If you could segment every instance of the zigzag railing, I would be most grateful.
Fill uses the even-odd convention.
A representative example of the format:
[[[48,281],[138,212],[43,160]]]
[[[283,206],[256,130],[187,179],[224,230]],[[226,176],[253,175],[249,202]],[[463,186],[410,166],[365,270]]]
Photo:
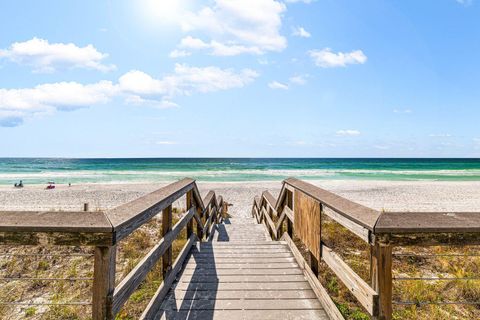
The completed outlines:
[[[376,319],[392,319],[393,304],[405,305],[414,304],[420,305],[425,302],[392,301],[393,281],[402,281],[433,280],[430,278],[392,277],[392,257],[397,255],[392,254],[393,247],[420,246],[451,246],[480,245],[480,213],[457,212],[450,213],[404,212],[403,213],[381,212],[368,208],[308,183],[294,178],[289,178],[284,181],[277,201],[267,190],[261,196],[255,198],[252,207],[252,215],[258,223],[263,223],[272,239],[286,241],[330,318],[335,319],[343,319],[342,315],[318,279],[319,271],[319,261],[323,262],[343,283],[368,313]],[[326,217],[341,225],[360,239],[370,247],[370,273],[371,285],[362,279],[348,264],[344,262],[341,256],[325,244],[322,234],[323,221]],[[308,264],[293,241],[294,234],[306,248]],[[480,301],[446,301],[439,304],[463,304],[467,303],[480,305]],[[469,281],[473,278],[454,277],[453,281],[462,280]]]
[[[156,263],[162,259],[162,267],[163,281],[141,317],[141,319],[151,319],[156,312],[182,266],[183,262],[195,241],[209,240],[213,236],[215,225],[222,217],[224,210],[223,197],[217,197],[211,190],[202,201],[195,180],[186,178],[116,208],[103,212],[0,212],[0,245],[16,246],[25,245],[94,246],[94,262],[93,279],[92,292],[91,304],[87,302],[80,305],[92,305],[92,316],[93,320],[115,319],[116,316]],[[138,263],[119,284],[115,286],[116,256],[117,244],[160,213],[162,213],[162,236],[155,245]],[[186,196],[186,212],[176,224],[172,226],[172,204],[183,196]],[[172,244],[186,228],[187,241],[176,260],[172,262]],[[31,302],[0,301],[0,305],[31,305]],[[40,279],[44,281],[58,281],[58,279]],[[70,278],[65,280],[87,280]],[[26,277],[18,280],[28,280]],[[193,231],[196,224],[196,233]]]

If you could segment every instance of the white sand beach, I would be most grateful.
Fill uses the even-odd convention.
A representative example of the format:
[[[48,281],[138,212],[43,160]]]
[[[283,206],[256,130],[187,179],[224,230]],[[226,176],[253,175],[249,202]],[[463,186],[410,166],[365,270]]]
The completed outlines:
[[[480,181],[469,182],[399,181],[322,180],[324,181],[311,181],[311,183],[365,205],[379,210],[396,211],[480,211]],[[112,208],[160,188],[166,184],[82,184],[70,186],[59,184],[55,190],[45,190],[44,186],[34,185],[28,185],[21,189],[5,186],[0,186],[0,210],[81,210],[84,203],[89,203],[91,210],[102,210]],[[215,190],[218,195],[223,195],[224,199],[233,205],[230,209],[230,213],[234,216],[244,216],[249,215],[252,202],[255,195],[260,195],[263,190],[270,190],[276,197],[281,186],[281,182],[224,182],[206,183],[200,182],[198,186],[203,196],[210,190]]]

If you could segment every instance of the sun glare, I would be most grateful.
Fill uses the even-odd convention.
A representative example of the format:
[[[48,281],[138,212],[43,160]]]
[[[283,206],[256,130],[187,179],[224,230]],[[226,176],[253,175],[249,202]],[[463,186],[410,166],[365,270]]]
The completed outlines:
[[[145,15],[157,23],[168,24],[176,22],[180,17],[187,9],[187,0],[144,0],[144,4],[143,8],[145,11]]]

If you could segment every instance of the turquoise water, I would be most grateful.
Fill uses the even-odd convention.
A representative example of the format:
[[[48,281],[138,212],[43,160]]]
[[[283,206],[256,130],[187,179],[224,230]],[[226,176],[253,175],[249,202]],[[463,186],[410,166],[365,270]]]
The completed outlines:
[[[171,181],[188,176],[203,181],[279,181],[287,177],[293,176],[307,180],[338,179],[409,180],[480,181],[480,159],[315,159],[230,159],[226,158],[192,159],[171,158],[149,159],[75,159],[40,158],[2,158],[0,162],[0,185],[9,185],[22,179],[26,184],[44,184],[51,179],[57,183],[105,183],[154,182]]]

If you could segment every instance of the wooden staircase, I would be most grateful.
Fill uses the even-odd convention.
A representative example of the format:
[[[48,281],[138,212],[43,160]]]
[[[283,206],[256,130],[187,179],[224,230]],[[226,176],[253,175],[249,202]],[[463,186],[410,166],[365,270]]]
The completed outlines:
[[[193,246],[181,272],[162,304],[154,319],[324,319],[328,318],[285,241],[272,241],[263,225],[254,223],[254,219],[230,218],[216,225],[216,231],[211,242],[198,243]]]

